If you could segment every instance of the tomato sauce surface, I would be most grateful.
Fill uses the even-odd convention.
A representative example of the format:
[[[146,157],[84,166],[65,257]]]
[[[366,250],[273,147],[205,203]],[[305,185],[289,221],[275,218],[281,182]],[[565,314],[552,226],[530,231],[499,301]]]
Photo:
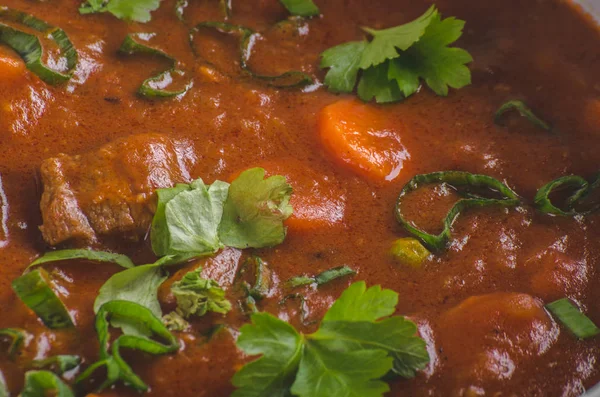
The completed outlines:
[[[270,174],[285,175],[297,192],[308,199],[289,221],[288,235],[281,246],[253,251],[229,249],[171,272],[174,280],[199,263],[226,287],[245,258],[255,253],[269,264],[279,285],[260,307],[308,332],[316,326],[301,323],[297,307],[278,304],[286,293],[280,283],[299,274],[312,274],[344,264],[358,271],[354,278],[399,292],[398,312],[417,322],[421,336],[427,340],[431,363],[412,380],[392,380],[390,395],[439,396],[576,396],[599,381],[600,338],[579,341],[547,314],[542,305],[566,296],[577,301],[593,321],[600,325],[600,216],[552,217],[538,212],[532,207],[534,192],[551,180],[570,173],[590,178],[597,172],[600,156],[600,31],[574,6],[562,1],[517,1],[437,0],[440,13],[467,21],[464,34],[456,44],[472,53],[472,84],[441,98],[425,87],[402,102],[388,105],[358,104],[389,139],[384,147],[395,149],[394,167],[370,169],[349,166],[331,153],[339,143],[324,142],[321,135],[324,108],[352,97],[330,93],[322,84],[325,72],[319,68],[319,56],[328,47],[364,37],[360,27],[384,28],[411,21],[431,5],[429,1],[387,0],[317,0],[322,15],[291,28],[277,24],[288,16],[277,0],[235,1],[230,22],[261,32],[249,65],[261,74],[278,74],[294,68],[315,76],[318,83],[307,88],[275,88],[239,73],[237,39],[211,31],[201,32],[193,39],[195,52],[190,49],[188,30],[199,22],[223,19],[217,0],[190,2],[182,22],[175,16],[175,1],[165,0],[147,24],[123,22],[107,14],[79,15],[79,1],[59,0],[48,2],[4,0],[3,5],[32,14],[64,29],[79,52],[80,63],[72,80],[63,85],[49,86],[25,68],[20,58],[6,46],[0,46],[0,257],[0,327],[24,327],[33,337],[16,363],[0,354],[0,367],[13,394],[20,390],[25,369],[18,362],[58,354],[80,354],[86,365],[98,360],[98,345],[94,327],[93,303],[99,288],[119,267],[79,261],[46,266],[75,320],[75,330],[50,330],[15,296],[10,285],[36,257],[49,250],[41,235],[39,168],[43,160],[61,153],[75,155],[93,151],[116,139],[150,132],[189,142],[196,159],[188,170],[192,179],[227,181],[249,167],[262,166]],[[394,207],[399,191],[414,175],[445,170],[460,170],[492,176],[508,184],[524,201],[517,209],[492,207],[467,211],[453,224],[450,248],[431,257],[419,269],[397,264],[388,254],[392,241],[408,235],[394,219]],[[233,390],[230,380],[237,369],[250,359],[235,348],[236,330],[249,319],[237,309],[224,318],[211,315],[194,321],[192,330],[178,334],[183,346],[178,354],[153,357],[135,353],[128,356],[135,371],[151,386],[148,396],[228,396]],[[166,68],[160,59],[116,53],[126,33],[156,33],[152,42],[176,58],[193,85],[183,97],[150,101],[135,94],[141,82]],[[439,233],[442,218],[455,198],[440,190],[427,190],[406,201],[404,212],[420,226]],[[503,126],[494,123],[493,114],[503,102],[516,98],[525,100],[540,116],[553,124],[552,132],[543,131],[519,117],[507,117]],[[305,293],[309,320],[318,320],[352,280],[342,279]],[[99,242],[95,247],[129,254],[138,264],[153,261],[149,241],[112,240]],[[201,334],[216,320],[232,328],[207,341]],[[164,308],[174,308],[167,281],[158,294]],[[101,396],[132,396],[138,393],[119,385]]]

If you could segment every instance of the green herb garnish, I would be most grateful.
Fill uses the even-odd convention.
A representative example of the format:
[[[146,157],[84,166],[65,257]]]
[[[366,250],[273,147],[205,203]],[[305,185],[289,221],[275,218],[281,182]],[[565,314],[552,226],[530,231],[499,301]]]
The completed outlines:
[[[47,368],[56,373],[61,375],[70,370],[75,368],[80,365],[81,361],[80,357],[76,355],[55,355],[57,356],[52,356],[45,359],[35,360],[32,361],[29,366],[36,369],[45,369]]]
[[[157,296],[159,287],[167,278],[161,266],[164,263],[160,260],[152,264],[142,265],[116,273],[105,282],[101,287],[94,303],[94,310],[97,314],[100,309],[105,303],[116,300],[133,302],[147,309],[156,317],[162,317],[162,311]],[[119,323],[118,321],[112,323],[113,326],[122,328],[123,332],[127,334],[135,334],[137,329],[136,327],[126,323]]]
[[[265,178],[265,170],[261,168],[253,168],[243,172],[232,183],[229,189],[229,194],[225,203],[222,220],[219,226],[219,237],[226,246],[237,248],[258,248],[274,246],[282,243],[286,235],[286,229],[282,222],[292,214],[293,209],[289,202],[292,192],[292,188],[286,181],[285,177],[278,175]]]
[[[344,265],[344,266],[335,267],[324,271],[315,276],[305,276],[307,275],[293,277],[286,282],[287,286],[294,288],[302,286],[311,285],[321,286],[337,279],[357,274],[357,272],[349,267]]]
[[[308,17],[315,16],[320,14],[319,8],[316,6],[312,0],[279,0],[290,13],[291,15],[304,17]]]
[[[184,72],[177,68],[177,60],[161,50],[149,46],[140,42],[144,38],[150,34],[144,33],[137,33],[135,34],[128,34],[119,48],[119,53],[128,55],[141,54],[146,54],[167,60],[171,64],[168,69],[155,76],[146,79],[138,89],[138,94],[147,98],[165,98],[177,96],[185,93],[189,87],[189,83],[187,86],[177,90],[168,90],[165,87],[172,83],[174,77],[180,77],[184,75]]]
[[[216,281],[209,279],[205,279],[200,276],[202,268],[200,267],[185,274],[183,278],[172,285],[171,290],[177,301],[177,313],[188,319],[191,315],[202,316],[208,312],[212,312],[224,314],[231,310],[231,303],[225,297],[225,292]]]
[[[571,175],[558,178],[548,183],[539,189],[534,198],[534,204],[539,211],[550,214],[564,216],[583,214],[596,210],[599,203],[590,203],[586,201],[596,190],[600,188],[600,175],[599,173],[591,183],[579,176]],[[571,189],[572,193],[565,200],[564,210],[555,205],[550,195],[555,192],[566,188]],[[585,204],[589,207],[586,211],[578,207]]]
[[[73,323],[71,316],[62,302],[51,288],[48,275],[46,271],[42,269],[36,269],[16,279],[12,283],[12,287],[18,297],[32,310],[39,316],[47,327],[54,329],[72,327]]]
[[[506,207],[516,207],[520,202],[518,196],[506,185],[494,178],[488,176],[459,171],[442,171],[428,174],[421,174],[414,177],[404,186],[398,197],[395,211],[398,222],[410,233],[422,241],[424,245],[433,250],[439,251],[445,248],[451,236],[451,226],[461,212],[467,209],[484,207],[495,205]],[[480,189],[485,189],[486,194],[499,196],[492,198],[486,197],[479,194],[464,193],[465,198],[459,199],[448,212],[443,221],[443,231],[437,235],[430,234],[416,227],[410,222],[405,219],[401,209],[401,204],[404,197],[411,192],[418,189],[423,184],[444,183],[457,190]]]
[[[421,78],[438,95],[444,96],[448,95],[448,87],[461,88],[471,83],[471,74],[466,64],[472,61],[471,55],[465,50],[448,46],[457,40],[462,34],[464,22],[451,17],[443,20],[436,8],[432,6],[422,16],[406,24],[382,30],[363,28],[372,38],[371,42],[366,40],[346,43],[331,48],[322,53],[321,68],[330,68],[325,78],[325,84],[330,91],[349,93],[354,90],[360,72],[362,72],[358,84],[357,93],[362,100],[369,101],[374,98],[379,103],[393,102],[401,100],[413,94],[418,90]]]
[[[153,250],[157,256],[192,253],[196,256],[212,255],[224,246],[218,237],[218,230],[223,214],[223,207],[229,191],[229,184],[216,180],[212,185],[206,186],[201,178],[188,185],[180,184],[172,188],[157,190],[158,201],[157,209],[152,222],[151,238]]]
[[[582,313],[580,309],[573,305],[568,298],[562,298],[545,306],[551,313],[577,337],[580,339],[586,339],[600,334],[600,330],[586,315]]]
[[[543,120],[536,116],[526,103],[517,99],[506,102],[496,111],[496,113],[494,116],[494,123],[502,126],[502,118],[503,114],[512,110],[516,110],[521,116],[526,118],[529,122],[545,131],[551,131],[552,127],[547,123]]]
[[[212,29],[225,34],[234,34],[239,35],[240,39],[239,56],[239,64],[243,72],[255,79],[264,81],[270,86],[281,88],[302,87],[314,83],[314,79],[309,75],[303,72],[294,70],[283,73],[279,75],[265,75],[255,72],[249,67],[248,63],[252,53],[253,44],[260,34],[246,27],[222,22],[209,21],[200,23],[190,31],[190,40],[194,53],[198,54],[193,44],[193,38],[201,29]]]
[[[531,109],[521,100],[510,100],[502,105],[496,112],[494,118],[494,122],[499,125],[501,125],[502,117],[504,114],[512,110],[516,110],[521,116],[525,118],[533,124],[542,129],[546,131],[551,131],[552,127],[547,123],[535,115]]]
[[[96,318],[96,330],[100,344],[100,360],[89,367],[76,379],[76,383],[80,384],[90,377],[100,368],[105,367],[106,371],[106,379],[96,390],[101,391],[120,381],[140,392],[147,391],[148,387],[133,371],[121,355],[121,348],[132,349],[149,354],[157,355],[176,352],[179,347],[178,341],[152,312],[144,306],[128,301],[115,300],[103,304],[98,311]],[[110,345],[109,323],[126,323],[137,328],[133,335],[121,335]],[[165,342],[161,342],[154,339],[159,338]]]
[[[238,389],[231,395],[235,397],[255,396],[294,395],[304,397],[325,397],[355,395],[365,397],[378,397],[389,391],[389,387],[381,378],[390,372],[406,377],[412,377],[430,361],[424,341],[416,335],[418,329],[414,323],[401,316],[388,317],[394,313],[398,300],[398,294],[390,290],[383,290],[378,286],[367,289],[364,282],[356,282],[349,287],[327,312],[319,328],[314,334],[304,335],[287,323],[268,313],[259,313],[252,315],[252,323],[242,327],[237,343],[239,348],[249,355],[262,355],[262,357],[244,366],[233,378],[233,383]]]
[[[114,263],[124,268],[130,268],[135,266],[129,257],[125,255],[112,253],[111,252],[97,251],[86,249],[64,249],[66,250],[49,251],[31,263],[27,268],[28,269],[42,264],[59,261],[63,261],[77,259],[84,259],[95,262],[101,262]]]
[[[51,395],[57,397],[73,397],[75,396],[67,384],[66,384],[56,375],[49,371],[41,370],[37,371],[28,371],[25,375],[25,381],[23,389],[19,395],[21,397],[37,397]]]
[[[52,40],[59,48],[61,57],[66,61],[66,71],[60,71],[53,69],[44,63],[44,49],[38,37],[32,34],[19,30],[12,26],[0,22],[0,42],[9,46],[20,55],[28,68],[46,83],[54,85],[68,81],[72,76],[78,62],[78,55],[73,45],[64,31],[30,15],[4,6],[0,6],[0,19],[19,24]]]
[[[117,18],[129,21],[142,22],[149,22],[151,19],[151,11],[154,11],[158,9],[160,5],[160,0],[87,0],[79,7],[79,12],[82,14],[101,13],[108,12]]]
[[[255,300],[260,300],[264,298],[268,295],[272,285],[272,273],[266,262],[263,261],[260,257],[253,255],[246,259],[242,265],[236,278],[243,278],[242,285],[247,295]]]
[[[15,355],[21,346],[22,346],[26,339],[28,334],[25,330],[18,328],[5,328],[0,330],[0,339],[8,337],[11,341],[8,350],[9,358],[14,360]]]
[[[265,179],[265,171],[261,168],[254,168],[245,171],[230,184],[218,181],[207,187],[200,178],[189,185],[181,184],[173,188],[157,190],[158,198],[157,210],[152,223],[151,239],[153,249],[156,255],[177,255],[184,258],[212,255],[224,246],[239,248],[258,248],[277,245],[285,238],[286,232],[283,221],[292,214],[292,208],[289,204],[292,189],[283,176],[273,176]]]

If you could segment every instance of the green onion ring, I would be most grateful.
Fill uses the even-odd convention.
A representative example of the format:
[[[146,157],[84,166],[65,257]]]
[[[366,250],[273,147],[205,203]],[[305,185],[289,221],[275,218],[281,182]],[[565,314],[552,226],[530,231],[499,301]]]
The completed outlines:
[[[36,269],[16,279],[12,283],[12,288],[20,299],[32,310],[39,316],[47,327],[54,329],[71,327],[74,325],[71,317],[63,303],[54,292],[49,284],[49,278],[47,272],[43,269]]]
[[[36,397],[50,395],[57,397],[73,397],[75,396],[68,385],[67,385],[55,374],[49,371],[44,370],[26,371],[24,388],[19,395],[21,397]]]
[[[345,266],[341,266],[328,269],[320,273],[315,276],[308,276],[304,275],[298,276],[293,277],[286,282],[287,286],[291,288],[295,288],[303,286],[315,284],[317,286],[321,286],[337,279],[357,274],[357,272],[349,267],[344,265]]]
[[[419,239],[431,250],[439,251],[445,248],[451,236],[451,226],[461,212],[469,208],[478,208],[496,205],[507,207],[514,207],[520,204],[520,200],[514,191],[498,180],[488,176],[459,171],[442,171],[428,174],[421,174],[414,177],[403,187],[396,202],[395,213],[397,221],[411,234]],[[448,212],[443,222],[443,231],[437,235],[430,234],[416,227],[404,218],[401,209],[401,201],[407,194],[425,184],[432,184],[435,183],[445,183],[456,188],[467,186],[488,188],[501,194],[504,198],[498,199],[487,198],[476,195],[469,195],[465,198],[459,199]]]
[[[551,131],[552,127],[548,123],[536,116],[533,112],[523,101],[519,100],[510,100],[502,105],[496,112],[494,118],[494,122],[499,125],[501,125],[501,119],[504,113],[514,109],[514,110],[518,111],[521,116],[524,117],[533,124],[542,129],[546,131]]]
[[[566,216],[589,213],[599,208],[597,204],[592,210],[582,211],[578,211],[574,208],[583,201],[593,192],[600,187],[600,173],[590,183],[582,177],[574,175],[564,176],[554,180],[541,187],[536,194],[534,200],[535,207],[541,212],[555,215]],[[567,211],[561,209],[554,205],[549,197],[552,192],[562,187],[569,187],[575,191],[566,199],[566,205]]]
[[[253,72],[248,65],[248,61],[251,55],[254,41],[259,34],[246,27],[222,22],[216,22],[208,21],[197,24],[190,32],[190,44],[195,54],[197,55],[193,42],[193,38],[198,31],[204,28],[217,30],[219,32],[227,34],[237,33],[241,35],[239,51],[240,53],[240,68],[247,74],[256,79],[264,81],[270,86],[282,88],[302,87],[314,83],[314,79],[309,75],[303,72],[291,70],[277,76],[264,75]]]
[[[6,44],[19,54],[24,61],[28,69],[37,75],[40,79],[49,84],[54,85],[68,81],[72,76],[78,62],[78,55],[73,45],[64,31],[28,14],[2,6],[0,6],[0,19],[4,19],[14,23],[18,23],[43,34],[44,36],[51,37],[60,50],[61,55],[66,59],[67,70],[65,74],[50,68],[42,61],[43,52],[43,48],[39,38],[32,34],[26,33],[4,23],[0,23],[0,42]]]
[[[5,328],[0,330],[0,337],[7,337],[11,339],[11,342],[8,350],[9,358],[14,359],[15,354],[22,345],[28,335],[28,334],[25,330],[17,328]]]
[[[128,55],[141,54],[146,54],[162,58],[168,60],[171,64],[170,68],[153,77],[146,79],[138,89],[138,94],[147,98],[165,98],[177,96],[185,93],[190,87],[189,83],[184,89],[176,90],[172,91],[153,87],[153,83],[159,83],[165,79],[170,79],[172,75],[184,76],[184,72],[177,68],[177,60],[161,50],[143,44],[136,40],[144,34],[136,33],[134,34],[128,34],[125,38],[119,49],[119,53]]]
[[[98,389],[99,392],[120,380],[138,391],[145,392],[149,387],[134,373],[132,369],[122,357],[120,352],[120,348],[128,348],[155,355],[170,353],[178,350],[179,344],[176,338],[156,316],[148,309],[134,302],[118,300],[113,300],[102,305],[97,313],[95,325],[100,344],[100,360],[89,367],[74,381],[79,384],[93,374],[99,367],[106,366],[107,378]],[[133,323],[147,334],[155,335],[167,343],[162,343],[142,336],[128,335],[121,335],[113,343],[109,352],[109,341],[110,337],[109,326],[111,318]]]

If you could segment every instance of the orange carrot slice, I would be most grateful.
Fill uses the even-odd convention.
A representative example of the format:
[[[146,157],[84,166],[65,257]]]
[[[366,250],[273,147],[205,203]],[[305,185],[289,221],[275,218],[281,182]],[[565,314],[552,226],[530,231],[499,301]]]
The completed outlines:
[[[399,129],[391,126],[383,112],[374,106],[354,100],[341,100],[325,107],[321,112],[319,120],[319,127],[320,135],[323,145],[336,161],[357,173],[375,181],[391,181],[399,175],[410,155],[401,142]]]

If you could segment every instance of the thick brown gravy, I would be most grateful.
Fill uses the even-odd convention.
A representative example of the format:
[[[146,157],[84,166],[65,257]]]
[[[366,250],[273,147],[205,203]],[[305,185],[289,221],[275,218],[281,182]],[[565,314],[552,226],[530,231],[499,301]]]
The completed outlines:
[[[188,42],[188,29],[199,21],[222,19],[217,1],[197,0],[186,9],[186,24],[176,19],[173,1],[165,0],[148,24],[126,23],[107,14],[80,16],[77,1],[59,0],[48,2],[4,0],[3,4],[32,14],[66,30],[79,52],[80,66],[69,84],[53,87],[41,82],[8,47],[0,46],[0,222],[0,327],[26,328],[34,337],[15,362],[0,354],[0,367],[13,394],[20,390],[27,360],[58,354],[80,354],[86,366],[98,358],[92,306],[98,289],[118,268],[114,265],[73,262],[47,266],[77,324],[75,330],[51,331],[13,294],[10,284],[32,260],[47,250],[40,233],[38,169],[43,160],[61,153],[72,155],[89,152],[120,137],[152,132],[191,142],[196,159],[189,172],[192,178],[229,180],[244,169],[256,166],[287,176],[299,195],[310,197],[325,214],[320,221],[306,224],[291,218],[285,243],[255,252],[271,265],[275,279],[282,281],[299,274],[314,274],[335,266],[348,265],[359,272],[353,279],[396,290],[400,297],[398,312],[415,320],[429,346],[431,364],[414,379],[391,381],[392,395],[576,396],[599,381],[600,338],[578,341],[544,312],[540,305],[567,296],[578,301],[592,320],[599,324],[600,216],[554,217],[538,213],[531,205],[536,190],[549,181],[568,173],[590,177],[598,171],[600,143],[600,34],[589,19],[564,1],[505,1],[437,0],[441,13],[466,20],[465,33],[457,44],[471,52],[473,84],[440,98],[426,88],[397,105],[371,105],[402,145],[405,155],[399,175],[391,181],[374,180],[332,158],[319,137],[319,119],[322,108],[343,98],[315,85],[312,90],[278,89],[236,76],[237,41],[219,34],[205,34],[195,40],[209,65],[194,57]],[[410,21],[427,9],[431,2],[376,0],[317,0],[323,16],[307,21],[300,33],[274,29],[274,24],[288,16],[277,0],[235,1],[231,21],[264,32],[251,61],[254,70],[273,74],[296,68],[322,79],[325,73],[318,68],[320,53],[331,46],[361,38],[360,26],[387,27]],[[413,175],[441,170],[461,170],[489,175],[503,181],[522,196],[525,204],[516,209],[490,208],[466,212],[455,222],[451,247],[416,269],[397,265],[388,255],[391,242],[407,234],[394,219],[393,208],[400,189]],[[249,319],[237,309],[223,317],[212,315],[194,321],[191,331],[178,334],[183,346],[179,354],[154,357],[132,353],[133,368],[151,386],[150,396],[228,396],[232,391],[231,376],[247,360],[234,346],[236,330]],[[149,101],[134,94],[141,82],[165,65],[154,59],[118,56],[117,50],[127,32],[156,32],[155,43],[178,59],[194,85],[182,98]],[[524,100],[555,127],[549,134],[520,119],[513,119],[504,127],[493,124],[493,113],[503,102],[517,97]],[[434,190],[406,203],[406,213],[420,225],[435,229],[448,204]],[[252,252],[228,249],[203,262],[207,273],[227,287],[241,261]],[[344,279],[307,292],[308,317],[317,321],[352,280]],[[126,241],[105,241],[95,246],[128,254],[139,264],[153,261],[148,241]],[[261,305],[261,309],[276,314],[305,331],[294,308],[278,304],[285,292],[279,287]],[[215,322],[228,324],[235,331],[220,333],[207,343],[200,334]],[[160,289],[159,298],[166,309],[175,305],[168,289],[171,279]],[[136,395],[136,391],[120,386],[101,396]],[[172,273],[173,280],[195,266],[198,261]]]

